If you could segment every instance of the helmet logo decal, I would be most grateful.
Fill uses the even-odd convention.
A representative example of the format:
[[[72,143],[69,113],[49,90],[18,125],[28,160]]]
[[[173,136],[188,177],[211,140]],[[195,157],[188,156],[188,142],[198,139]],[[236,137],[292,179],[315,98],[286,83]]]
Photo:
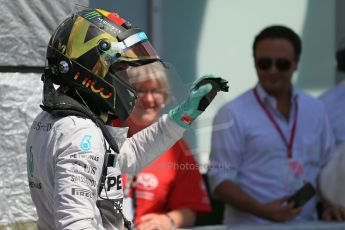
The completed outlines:
[[[102,92],[100,92],[100,96],[103,98],[107,99],[111,97],[112,95],[112,94],[110,91],[107,95]]]
[[[98,20],[100,23],[101,23],[105,26],[109,27],[109,29],[114,31],[116,33],[120,33],[121,31],[121,30],[112,25],[107,21],[106,20],[99,17]]]
[[[57,48],[58,51],[64,54],[66,53],[66,45],[61,43],[62,42],[59,42]]]
[[[93,93],[99,94],[102,98],[107,99],[111,97],[113,95],[112,92],[104,93],[105,89],[106,88],[102,87],[97,88],[97,81],[95,80],[93,80],[87,77],[81,78],[79,80],[80,72],[77,72],[74,77],[74,80],[80,83],[86,88],[90,88]]]
[[[85,14],[84,17],[89,20],[93,19],[94,18],[99,17],[102,15],[96,11],[92,11],[90,12]]]
[[[96,25],[102,25],[102,27],[106,27],[107,28],[106,30],[112,31],[114,34],[121,33],[122,30],[113,25],[113,23],[115,23],[120,26],[127,21],[121,18],[118,14],[114,13],[111,13],[103,10],[97,9],[97,11],[93,11],[80,15],[82,16],[86,19],[92,23]]]
[[[96,89],[95,86],[95,82],[92,82],[91,85],[91,90],[95,93],[99,93],[103,91],[104,89],[102,86],[100,89]]]
[[[144,32],[141,32],[137,33],[138,36],[141,41],[143,41],[148,40],[147,36]]]

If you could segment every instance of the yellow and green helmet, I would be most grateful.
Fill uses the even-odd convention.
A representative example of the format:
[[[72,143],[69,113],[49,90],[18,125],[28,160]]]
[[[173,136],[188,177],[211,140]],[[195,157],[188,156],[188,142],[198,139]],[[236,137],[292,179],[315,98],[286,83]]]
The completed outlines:
[[[92,98],[104,111],[112,113],[121,119],[126,119],[134,108],[136,96],[134,87],[127,81],[125,71],[128,66],[138,66],[161,60],[150,43],[145,33],[140,29],[124,19],[117,14],[98,9],[87,9],[74,14],[61,23],[53,34],[49,42],[47,52],[48,67],[50,70],[54,83],[75,88]]]

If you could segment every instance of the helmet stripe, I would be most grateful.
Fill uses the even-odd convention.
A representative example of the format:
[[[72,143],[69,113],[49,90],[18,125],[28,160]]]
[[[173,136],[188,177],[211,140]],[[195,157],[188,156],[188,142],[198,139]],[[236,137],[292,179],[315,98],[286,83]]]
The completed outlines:
[[[105,16],[112,21],[116,23],[116,24],[121,26],[122,24],[126,22],[126,20],[125,20],[119,16],[119,15],[115,13],[112,13],[99,9],[96,10],[99,11],[101,13]]]

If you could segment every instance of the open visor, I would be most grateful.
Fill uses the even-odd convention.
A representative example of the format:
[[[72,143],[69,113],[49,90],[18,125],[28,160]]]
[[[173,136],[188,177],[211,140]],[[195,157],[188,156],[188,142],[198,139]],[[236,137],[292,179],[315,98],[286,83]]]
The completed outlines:
[[[134,65],[136,66],[150,63],[159,60],[161,60],[155,50],[150,43],[145,33],[141,31],[133,34],[129,36],[120,42],[112,42],[111,45],[110,52],[112,52],[113,62],[119,62],[121,61],[126,62],[130,65]]]
[[[147,81],[153,81],[158,83],[161,88],[161,92],[164,94],[166,103],[171,102],[171,93],[170,86],[175,87],[174,83],[178,83],[178,86],[176,86],[176,91],[187,86],[189,89],[189,84],[185,85],[185,83],[179,81],[186,79],[180,77],[173,66],[165,62],[163,63],[159,61],[144,65],[128,67],[128,62],[122,61],[113,64],[106,77],[108,82],[113,85],[116,96],[114,100],[114,109],[113,113],[117,115],[121,119],[126,119],[134,109],[137,97],[137,87]],[[188,90],[186,89],[181,92],[188,92]],[[185,94],[181,93],[184,97],[182,98],[185,99]],[[176,99],[180,99],[178,95]]]

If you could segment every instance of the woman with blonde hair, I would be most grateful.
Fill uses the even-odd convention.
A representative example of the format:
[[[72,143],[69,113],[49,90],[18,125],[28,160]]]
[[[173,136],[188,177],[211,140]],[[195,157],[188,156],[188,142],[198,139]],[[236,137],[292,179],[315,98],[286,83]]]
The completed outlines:
[[[132,176],[128,175],[123,177],[125,192],[124,210],[132,210],[134,222],[138,229],[169,229],[189,227],[194,225],[198,213],[204,213],[212,211],[202,177],[199,172],[197,165],[192,153],[185,141],[181,139],[167,151],[149,165],[143,169],[136,175]],[[157,62],[143,66],[134,68],[128,70],[129,82],[135,86],[138,97],[135,108],[125,123],[120,125],[129,127],[129,137],[156,122],[167,102],[171,99],[171,94],[166,71],[160,62]]]

